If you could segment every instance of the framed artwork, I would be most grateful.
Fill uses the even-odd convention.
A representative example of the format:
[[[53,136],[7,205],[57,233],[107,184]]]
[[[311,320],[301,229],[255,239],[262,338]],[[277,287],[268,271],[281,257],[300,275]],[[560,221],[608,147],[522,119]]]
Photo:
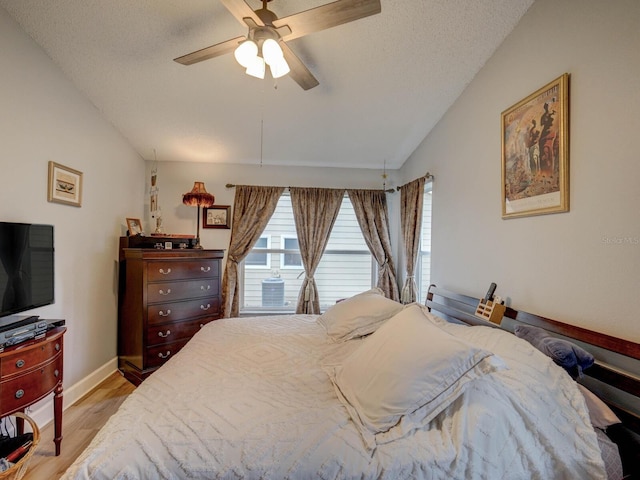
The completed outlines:
[[[82,199],[82,180],[83,176],[82,172],[76,170],[51,161],[48,161],[48,201],[80,207]]]
[[[229,229],[231,220],[231,206],[215,205],[207,208],[203,208],[203,228],[214,228]]]
[[[129,236],[143,235],[144,233],[140,219],[134,218],[126,218],[127,226],[129,232]]]
[[[502,135],[502,218],[509,218],[563,212],[569,211],[569,141],[568,137],[569,105],[568,93],[569,75],[566,73],[533,93],[503,112],[501,117]]]

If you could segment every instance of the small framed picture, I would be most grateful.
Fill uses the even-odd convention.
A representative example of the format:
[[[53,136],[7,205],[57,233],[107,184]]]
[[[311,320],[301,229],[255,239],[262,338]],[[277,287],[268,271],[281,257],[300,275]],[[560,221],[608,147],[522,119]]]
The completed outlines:
[[[82,172],[76,170],[51,161],[48,161],[48,196],[47,200],[50,202],[60,203],[77,207],[81,207],[82,195],[82,180],[83,176]]]
[[[167,249],[172,249],[172,242],[170,241],[166,241],[164,245],[164,248]]]
[[[230,228],[231,214],[231,206],[216,205],[207,208],[203,208],[203,228],[213,228],[228,229]]]
[[[144,233],[140,219],[134,218],[126,218],[127,226],[129,234],[129,236],[143,235]]]

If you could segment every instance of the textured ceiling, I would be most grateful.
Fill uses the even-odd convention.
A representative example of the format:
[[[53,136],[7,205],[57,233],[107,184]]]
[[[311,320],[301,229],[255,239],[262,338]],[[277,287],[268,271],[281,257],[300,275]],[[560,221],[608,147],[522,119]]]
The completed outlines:
[[[0,0],[1,4],[117,129],[126,137],[143,158],[169,161],[324,166],[367,168],[399,168],[464,89],[533,2],[529,0],[381,0],[382,13],[288,42],[290,47],[302,59],[321,85],[305,92],[291,78],[260,80],[247,76],[231,54],[188,66],[173,62],[173,58],[248,32],[218,0]],[[268,7],[281,17],[321,5],[330,0],[274,0]],[[262,6],[260,1],[246,0],[254,10]]]

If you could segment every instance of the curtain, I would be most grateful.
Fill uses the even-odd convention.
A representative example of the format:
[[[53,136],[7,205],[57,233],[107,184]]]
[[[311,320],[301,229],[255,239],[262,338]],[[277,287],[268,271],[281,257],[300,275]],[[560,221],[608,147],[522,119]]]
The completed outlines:
[[[319,314],[320,310],[317,286],[313,276],[324,252],[332,229],[338,214],[344,193],[342,189],[298,188],[290,187],[291,200],[301,256],[305,272],[305,278],[302,284],[295,313],[314,314]]]
[[[406,277],[402,290],[401,299],[402,303],[407,304],[417,301],[417,287],[414,272],[420,244],[420,237],[422,222],[425,177],[421,177],[401,187],[401,227],[404,245]]]
[[[223,304],[223,318],[237,317],[239,313],[239,292],[238,265],[249,253],[264,230],[276,207],[278,200],[284,191],[284,187],[246,186],[236,186],[231,236],[222,288]]]
[[[384,292],[385,296],[396,301],[400,300],[394,265],[392,258],[392,253],[389,229],[389,223],[386,193],[381,190],[347,190],[366,243],[378,265],[378,277],[377,286]]]

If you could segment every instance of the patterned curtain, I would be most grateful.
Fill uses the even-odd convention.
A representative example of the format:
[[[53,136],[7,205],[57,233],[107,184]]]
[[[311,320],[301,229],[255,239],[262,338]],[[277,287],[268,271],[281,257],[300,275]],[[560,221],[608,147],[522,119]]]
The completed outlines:
[[[402,303],[407,304],[417,301],[417,287],[414,273],[420,242],[420,235],[422,223],[423,201],[425,177],[421,177],[401,187],[401,226],[405,252],[405,259],[406,277],[401,296]]]
[[[389,229],[388,211],[385,191],[380,190],[347,190],[366,243],[378,265],[378,276],[377,287],[383,290],[385,296],[396,301],[400,300],[394,265],[392,258],[392,253]]]
[[[290,187],[291,200],[301,256],[305,272],[305,278],[302,284],[295,313],[314,314],[319,314],[320,310],[317,286],[313,276],[320,261],[339,211],[345,190],[335,189],[307,188],[298,188]]]
[[[284,191],[284,187],[244,186],[236,186],[231,236],[223,282],[222,294],[223,298],[223,318],[237,317],[239,313],[239,293],[238,264],[246,257],[257,241],[264,230],[276,207],[278,200]]]

